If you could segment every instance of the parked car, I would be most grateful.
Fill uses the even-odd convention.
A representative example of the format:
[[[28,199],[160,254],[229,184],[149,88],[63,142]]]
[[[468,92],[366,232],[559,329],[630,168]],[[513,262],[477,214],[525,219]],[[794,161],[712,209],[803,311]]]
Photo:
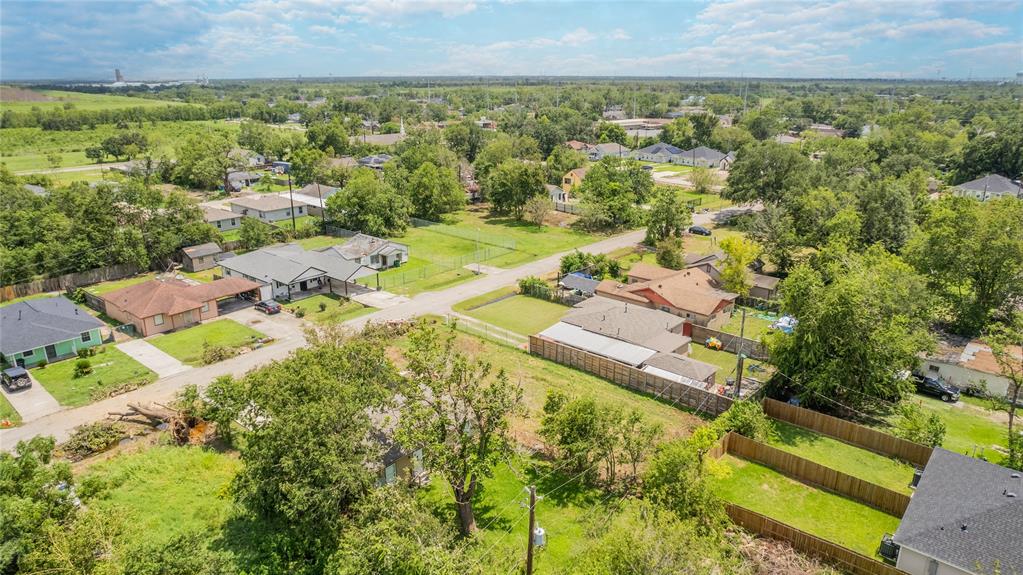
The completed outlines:
[[[16,391],[22,389],[30,388],[33,383],[26,369],[19,366],[6,368],[0,375],[0,384],[9,392]]]
[[[262,301],[255,304],[255,309],[268,315],[276,314],[281,312],[282,308],[280,304],[275,301],[271,300],[265,300],[267,301]]]
[[[918,392],[927,395],[937,397],[946,402],[955,402],[959,400],[960,396],[960,388],[933,377],[914,373],[913,377]]]
[[[702,226],[691,226],[688,231],[692,234],[704,236],[711,236],[712,232],[708,229]]]

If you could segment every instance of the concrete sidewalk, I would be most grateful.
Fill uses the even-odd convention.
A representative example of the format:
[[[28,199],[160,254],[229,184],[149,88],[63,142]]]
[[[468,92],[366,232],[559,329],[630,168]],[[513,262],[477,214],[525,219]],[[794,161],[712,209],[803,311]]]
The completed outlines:
[[[154,346],[141,338],[115,345],[115,347],[156,373],[159,378],[168,377],[192,368]]]
[[[59,403],[35,378],[31,378],[33,382],[31,388],[10,392],[2,390],[4,396],[21,417],[24,424],[57,412],[62,409]]]

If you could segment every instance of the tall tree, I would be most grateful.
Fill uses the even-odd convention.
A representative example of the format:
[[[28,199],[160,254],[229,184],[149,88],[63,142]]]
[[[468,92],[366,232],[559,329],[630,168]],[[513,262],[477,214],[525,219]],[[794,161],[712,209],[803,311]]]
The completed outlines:
[[[309,125],[305,134],[308,141],[311,146],[327,154],[336,155],[344,154],[349,149],[349,134],[340,117],[336,116],[328,122],[315,122]]]
[[[648,171],[644,170],[636,160],[607,156],[592,166],[580,188],[584,210],[584,221],[589,227],[617,229],[642,223],[644,215],[639,206],[646,203],[654,188],[653,180]]]
[[[461,531],[465,536],[476,532],[473,500],[483,481],[492,475],[494,465],[510,451],[509,419],[522,405],[522,389],[510,382],[503,370],[494,374],[491,363],[478,358],[472,358],[458,348],[453,324],[443,335],[435,326],[420,322],[409,334],[409,345],[405,355],[408,375],[404,393],[406,400],[401,414],[397,435],[401,444],[421,446],[424,465],[440,474],[451,488],[458,512]]]
[[[484,196],[492,205],[494,211],[499,214],[510,214],[517,218],[521,218],[527,201],[531,198],[545,194],[543,171],[539,164],[533,163],[527,163],[515,160],[507,160],[501,164],[489,174],[483,186]]]
[[[597,138],[600,143],[617,143],[624,146],[628,139],[627,133],[620,125],[609,122],[601,122],[597,128]]]
[[[722,284],[725,289],[743,296],[748,296],[752,283],[752,274],[749,267],[760,255],[762,248],[754,241],[742,236],[734,236],[723,239],[720,244],[725,256],[721,273]]]
[[[439,220],[442,215],[458,210],[465,205],[465,193],[455,173],[451,168],[443,167],[439,168],[430,162],[425,162],[414,171],[408,181],[408,191],[411,202],[413,215],[429,220]]]
[[[316,182],[322,181],[328,168],[327,158],[325,153],[314,147],[304,147],[293,152],[290,157],[291,165],[289,172],[294,185],[301,186]]]
[[[777,204],[782,202],[788,194],[803,187],[807,175],[811,168],[811,161],[790,146],[785,146],[772,141],[750,144],[739,151],[729,173],[726,187],[722,194],[725,198],[741,203],[749,203],[760,201],[766,204]]]
[[[368,234],[378,236],[400,235],[407,228],[410,209],[409,201],[405,196],[395,193],[392,187],[382,180],[373,169],[355,169],[341,192],[333,194],[327,199],[326,208],[328,217],[342,227]]]
[[[560,145],[555,147],[547,158],[545,165],[546,175],[546,181],[550,184],[561,185],[563,176],[571,170],[585,166],[586,162],[586,156],[564,145]]]
[[[662,186],[657,189],[650,207],[646,235],[644,242],[649,245],[654,245],[670,236],[681,237],[692,222],[692,214],[690,208],[685,204],[679,191],[671,186]]]

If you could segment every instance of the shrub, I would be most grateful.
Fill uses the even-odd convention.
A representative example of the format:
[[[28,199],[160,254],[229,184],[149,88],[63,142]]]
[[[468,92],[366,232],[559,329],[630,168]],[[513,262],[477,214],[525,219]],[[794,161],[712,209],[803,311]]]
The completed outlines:
[[[319,311],[322,312],[326,311],[327,305],[325,302],[320,302],[318,306],[319,307]]]
[[[714,422],[718,432],[723,435],[731,430],[748,438],[763,442],[770,438],[774,431],[773,425],[763,410],[761,403],[751,400],[735,401],[731,407]]]
[[[76,378],[82,377],[91,374],[93,370],[91,363],[88,359],[81,358],[77,360],[75,364],[74,372],[73,377]]]
[[[48,364],[48,360],[44,359],[38,363],[37,366],[38,369],[44,369]]]
[[[299,318],[303,318],[304,317],[306,313],[304,308],[299,307],[295,309],[295,314],[294,312],[295,317]]]
[[[932,447],[936,447],[941,445],[946,432],[946,425],[936,413],[925,413],[918,403],[906,401],[900,404],[897,409],[898,417],[892,434],[904,439]]]
[[[62,450],[72,460],[82,459],[92,454],[104,451],[114,445],[122,436],[121,430],[114,424],[110,422],[98,422],[81,426],[75,429],[68,441],[62,445]]]
[[[202,359],[203,365],[208,365],[222,361],[230,358],[237,354],[236,350],[222,346],[205,343],[203,348]]]
[[[88,357],[88,349],[86,348],[84,349],[78,349],[77,352],[77,356],[80,358],[84,358]]]

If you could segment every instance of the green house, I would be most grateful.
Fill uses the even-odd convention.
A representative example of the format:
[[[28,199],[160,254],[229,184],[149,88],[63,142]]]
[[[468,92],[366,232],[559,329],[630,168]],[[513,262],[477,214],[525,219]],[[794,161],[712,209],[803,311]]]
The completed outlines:
[[[102,344],[101,330],[105,324],[64,297],[55,297],[20,302],[0,308],[0,354],[6,364],[32,367],[44,361],[50,363],[77,355],[78,350]]]

